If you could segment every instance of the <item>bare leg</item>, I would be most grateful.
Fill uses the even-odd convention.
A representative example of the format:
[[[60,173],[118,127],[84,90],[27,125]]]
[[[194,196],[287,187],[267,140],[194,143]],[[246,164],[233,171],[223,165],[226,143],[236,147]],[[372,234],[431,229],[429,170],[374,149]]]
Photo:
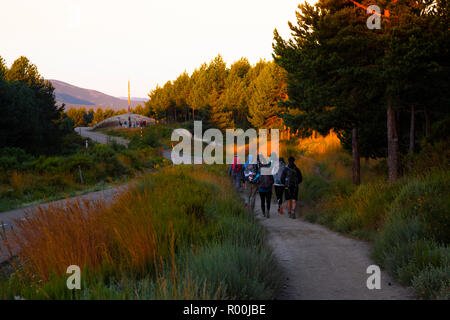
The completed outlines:
[[[295,214],[296,204],[296,200],[292,200],[292,216],[295,220],[296,216]]]

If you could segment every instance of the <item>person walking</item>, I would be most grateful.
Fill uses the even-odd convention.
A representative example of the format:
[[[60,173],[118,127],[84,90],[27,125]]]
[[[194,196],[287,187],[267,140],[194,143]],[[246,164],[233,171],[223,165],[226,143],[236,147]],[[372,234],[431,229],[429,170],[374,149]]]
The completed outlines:
[[[272,187],[274,183],[274,178],[272,174],[268,174],[270,175],[261,175],[259,179],[259,193],[261,201],[261,203],[262,215],[265,217],[270,218],[270,210],[272,194]],[[266,213],[266,209],[267,207],[267,211]]]
[[[278,162],[278,165],[275,165],[273,169],[274,185],[275,193],[278,205],[278,212],[279,214],[283,214],[283,198],[285,187],[281,180],[281,177],[284,170],[286,166],[285,163],[284,158],[280,158]]]
[[[249,191],[248,196],[248,200],[247,204],[248,208],[254,211],[255,205],[256,197],[259,187],[258,181],[260,176],[259,168],[257,164],[253,162],[253,155],[249,155],[247,162],[244,165],[244,180],[246,184],[246,187]]]
[[[289,157],[288,164],[283,171],[281,178],[281,182],[285,185],[285,196],[287,203],[287,209],[289,213],[289,218],[296,219],[295,211],[296,207],[296,202],[298,199],[299,185],[302,181],[302,175],[300,171],[295,164],[295,157]]]
[[[229,175],[231,175],[233,180],[233,185],[234,183],[235,188],[239,190],[241,185],[241,179],[242,175],[243,167],[241,163],[240,158],[236,155],[235,154],[233,163],[234,164],[230,165],[229,171]]]

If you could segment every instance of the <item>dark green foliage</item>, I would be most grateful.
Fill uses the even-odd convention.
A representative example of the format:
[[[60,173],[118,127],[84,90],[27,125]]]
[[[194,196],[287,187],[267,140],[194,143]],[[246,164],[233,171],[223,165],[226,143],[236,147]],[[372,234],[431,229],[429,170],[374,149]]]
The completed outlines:
[[[385,8],[390,10],[392,19],[382,19],[382,30],[369,30],[366,25],[367,17],[365,12],[347,0],[320,1],[315,5],[303,4],[299,6],[296,25],[289,23],[292,33],[292,39],[285,41],[275,29],[274,60],[288,72],[288,101],[282,105],[297,109],[298,113],[286,113],[282,115],[287,124],[306,136],[311,135],[314,130],[324,134],[333,129],[338,133],[345,149],[354,153],[355,157],[385,157],[387,153],[387,141],[391,145],[390,176],[394,181],[400,169],[400,153],[407,154],[417,144],[409,137],[415,137],[417,141],[428,134],[430,123],[448,115],[450,102],[449,88],[449,31],[447,18],[448,2],[444,1],[433,2],[427,1],[418,2],[410,1],[384,4]],[[393,110],[394,117],[389,126],[395,134],[387,138],[387,109]],[[410,136],[411,110],[415,113],[415,128]],[[358,134],[352,138],[353,128],[358,128]]]
[[[22,169],[28,165],[34,160],[33,156],[29,155],[23,150],[19,148],[11,148],[5,147],[7,148],[0,149],[0,168],[6,171],[7,170],[18,169]]]
[[[30,63],[26,57],[21,57],[14,62],[9,70],[2,66],[2,75],[0,79],[0,146],[5,147],[19,147],[35,155],[44,153],[47,154],[59,152],[63,137],[72,132],[72,128],[69,122],[61,123],[65,121],[62,115],[63,109],[56,106],[55,98],[53,93],[54,89],[48,81],[44,81],[38,72],[36,66]]]

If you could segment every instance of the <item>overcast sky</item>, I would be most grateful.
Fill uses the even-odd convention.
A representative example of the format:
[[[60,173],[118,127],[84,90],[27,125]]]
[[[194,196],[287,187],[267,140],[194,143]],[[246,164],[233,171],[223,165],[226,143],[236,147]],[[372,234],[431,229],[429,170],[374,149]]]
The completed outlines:
[[[9,65],[21,55],[27,56],[38,68],[41,75],[48,79],[57,79],[85,88],[94,89],[115,96],[127,96],[127,80],[131,80],[132,96],[147,97],[148,92],[157,85],[174,79],[185,70],[190,73],[204,62],[208,62],[220,53],[228,64],[246,56],[253,65],[262,57],[271,61],[273,33],[275,27],[285,38],[290,35],[287,21],[295,21],[295,11],[301,0],[162,0],[28,0],[4,0],[0,5],[0,54]]]

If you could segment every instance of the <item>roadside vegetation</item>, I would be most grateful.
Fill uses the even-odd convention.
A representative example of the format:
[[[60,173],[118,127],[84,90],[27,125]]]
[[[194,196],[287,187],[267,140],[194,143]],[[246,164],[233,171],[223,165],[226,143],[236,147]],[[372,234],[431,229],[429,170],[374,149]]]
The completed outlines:
[[[126,148],[118,144],[106,145],[96,144],[90,141],[88,149],[85,148],[83,139],[75,134],[71,137],[70,146],[70,152],[57,155],[32,155],[19,148],[0,148],[0,212],[10,210],[22,206],[30,205],[37,202],[48,201],[106,188],[112,185],[122,183],[149,169],[156,168],[168,162],[160,156],[158,150],[149,146],[143,146],[139,148]]]
[[[109,207],[102,203],[95,205],[83,204],[73,205],[66,209],[54,208],[36,214],[19,223],[17,229],[10,237],[10,244],[18,245],[22,250],[12,265],[12,271],[0,280],[0,299],[12,299],[17,296],[28,299],[274,299],[279,279],[271,252],[265,245],[265,232],[253,216],[247,213],[232,185],[221,166],[178,166],[162,169],[141,179]],[[66,288],[67,267],[74,264],[83,267],[82,289],[71,291]]]
[[[449,143],[446,139],[435,142],[422,141],[421,151],[411,158],[405,159],[405,163],[409,163],[409,168],[405,168],[405,176],[393,183],[387,183],[387,165],[385,159],[362,161],[361,169],[363,180],[361,186],[355,186],[352,182],[352,157],[343,151],[335,134],[323,137],[294,140],[285,143],[283,154],[296,154],[299,159],[298,164],[304,175],[300,193],[302,206],[298,211],[308,222],[319,223],[339,232],[374,243],[372,254],[374,261],[388,271],[401,283],[413,287],[418,297],[425,299],[450,299],[450,198]]]
[[[172,143],[171,141],[171,137],[173,130],[180,128],[188,129],[188,123],[175,123],[173,124],[157,124],[148,126],[141,128],[102,128],[95,130],[107,135],[126,139],[130,141],[129,148],[133,149],[137,149],[145,147],[160,148],[167,149],[171,148]]]

